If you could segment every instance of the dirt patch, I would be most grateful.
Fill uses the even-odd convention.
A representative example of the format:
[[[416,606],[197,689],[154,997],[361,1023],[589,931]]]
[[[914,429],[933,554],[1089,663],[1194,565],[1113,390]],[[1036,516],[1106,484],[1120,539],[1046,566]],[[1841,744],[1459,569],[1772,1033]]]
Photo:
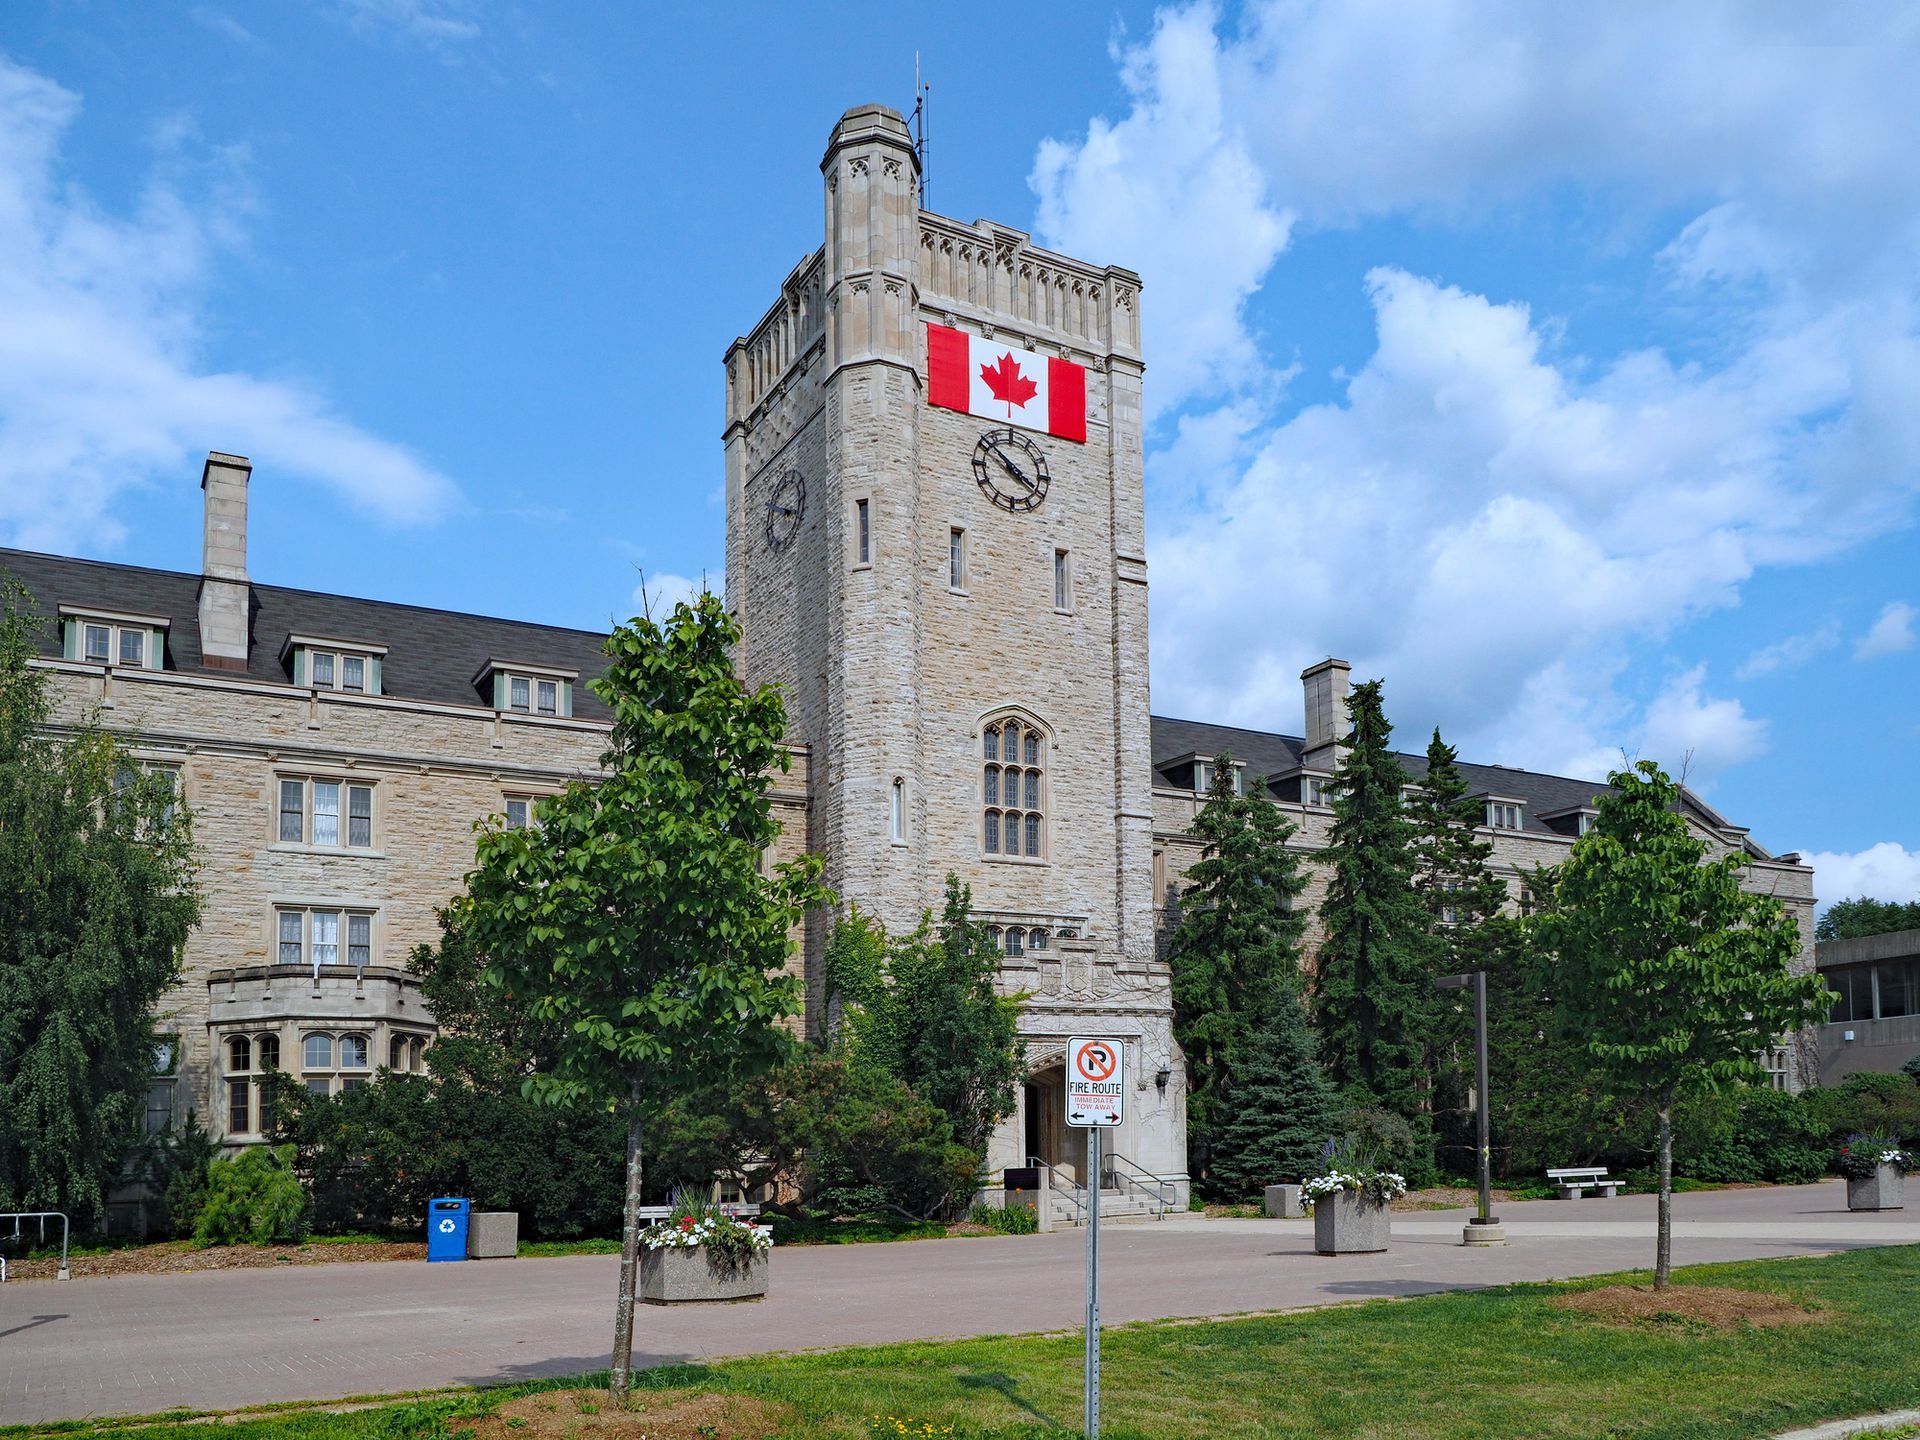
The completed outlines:
[[[425,1242],[362,1242],[261,1246],[223,1246],[195,1249],[188,1241],[174,1241],[93,1255],[71,1255],[69,1262],[72,1278],[172,1273],[354,1262],[424,1260],[426,1250]],[[56,1279],[58,1259],[8,1261],[8,1280]]]
[[[1824,1315],[1777,1294],[1721,1287],[1683,1285],[1656,1292],[1651,1287],[1617,1285],[1572,1293],[1557,1299],[1554,1304],[1615,1325],[1671,1324],[1725,1331],[1744,1326],[1764,1328],[1820,1321]]]
[[[448,1422],[454,1440],[764,1440],[794,1419],[793,1407],[748,1396],[679,1390],[634,1392],[628,1410],[616,1408],[605,1389],[543,1391],[509,1401],[489,1416]]]

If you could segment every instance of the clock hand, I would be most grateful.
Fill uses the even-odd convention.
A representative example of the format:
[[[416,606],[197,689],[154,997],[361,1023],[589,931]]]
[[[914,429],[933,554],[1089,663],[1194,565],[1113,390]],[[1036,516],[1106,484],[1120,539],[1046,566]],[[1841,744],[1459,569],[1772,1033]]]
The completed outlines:
[[[1008,474],[1030,492],[1037,488],[1036,483],[1032,480],[1002,451],[997,443],[989,442],[989,447]]]

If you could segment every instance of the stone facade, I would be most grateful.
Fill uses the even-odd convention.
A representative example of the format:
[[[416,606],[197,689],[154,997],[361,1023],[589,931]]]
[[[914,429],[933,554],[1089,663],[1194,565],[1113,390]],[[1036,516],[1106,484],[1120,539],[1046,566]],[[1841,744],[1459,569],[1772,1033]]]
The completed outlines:
[[[1230,754],[1243,768],[1249,784],[1264,777],[1267,795],[1296,828],[1288,845],[1309,860],[1328,846],[1333,809],[1305,783],[1315,771],[1331,773],[1338,761],[1331,735],[1347,733],[1348,665],[1328,659],[1303,672],[1303,738],[1156,719],[1153,870],[1157,923],[1163,946],[1174,923],[1187,872],[1204,854],[1191,826],[1205,802],[1207,772],[1198,767]],[[1523,912],[1530,900],[1525,877],[1536,868],[1556,866],[1565,860],[1605,782],[1548,776],[1498,766],[1460,765],[1471,786],[1488,800],[1491,821],[1496,803],[1509,808],[1500,825],[1489,823],[1480,834],[1494,845],[1490,867],[1506,883],[1514,910]],[[1814,872],[1794,854],[1774,856],[1690,792],[1684,796],[1688,825],[1716,856],[1739,850],[1747,856],[1743,886],[1781,899],[1799,927],[1803,943],[1796,968],[1802,974],[1814,968]],[[1812,1031],[1792,1037],[1762,1058],[1776,1087],[1796,1090],[1816,1082],[1817,1069]],[[1330,876],[1326,866],[1308,863],[1302,870],[1307,884],[1298,904],[1310,913],[1303,945],[1309,963],[1323,936],[1318,914]],[[1424,774],[1424,754],[1399,756],[1414,780]]]
[[[1024,233],[984,221],[968,226],[919,209],[917,158],[899,115],[865,106],[841,118],[823,158],[824,244],[789,275],[769,313],[727,352],[727,598],[745,627],[741,666],[748,681],[783,685],[796,731],[814,752],[807,837],[841,898],[902,929],[939,904],[949,872],[971,886],[977,916],[1024,941],[1003,970],[1006,987],[1029,994],[1022,1021],[1035,1078],[992,1146],[991,1169],[1038,1157],[1080,1175],[1083,1141],[1066,1131],[1060,1082],[1065,1039],[1080,1031],[1129,1040],[1134,1092],[1115,1150],[1150,1171],[1184,1181],[1184,1100],[1170,1026],[1169,978],[1154,945],[1138,276],[1037,250]],[[1017,515],[995,507],[977,482],[971,458],[989,422],[928,405],[924,387],[928,322],[1085,366],[1088,438],[1082,443],[1035,435],[1052,473],[1040,507]],[[983,764],[987,727],[1009,719],[1044,738],[1041,854],[988,854],[983,841]],[[813,1025],[826,1023],[819,973],[825,918],[808,941]],[[768,523],[802,487],[805,501],[790,538]],[[1070,594],[1057,596],[1055,566],[1065,552]]]
[[[1308,856],[1325,846],[1332,812],[1322,801],[1346,731],[1347,665],[1330,658],[1303,675],[1303,738],[1149,717],[1139,277],[1043,251],[1021,232],[983,220],[967,225],[920,209],[918,161],[900,116],[871,105],[845,114],[822,158],[823,243],[786,277],[770,310],[724,356],[727,602],[743,624],[742,677],[786,690],[791,764],[772,792],[782,829],[772,861],[819,852],[832,888],[894,929],[912,929],[957,874],[1006,948],[1002,986],[1022,996],[1030,1079],[991,1145],[989,1170],[1046,1162],[1051,1185],[1085,1178],[1085,1138],[1064,1125],[1063,1053],[1071,1034],[1099,1034],[1128,1041],[1128,1115],[1108,1151],[1185,1195],[1185,1075],[1172,1030],[1165,937],[1185,874],[1201,853],[1190,832],[1216,758],[1232,753],[1299,828],[1292,843]],[[183,984],[163,1002],[151,1122],[189,1112],[234,1145],[256,1135],[257,1080],[266,1063],[334,1090],[385,1067],[417,1069],[436,1029],[404,964],[473,863],[473,825],[596,774],[608,717],[582,683],[600,667],[600,635],[266,587],[247,575],[248,460],[215,451],[206,462],[203,562],[197,575],[0,552],[0,566],[25,580],[51,622],[42,649],[64,727],[89,714],[127,736],[142,764],[171,770],[192,812],[203,860],[204,920],[189,942]],[[1052,474],[1043,504],[1011,514],[984,495],[971,460],[987,422],[927,403],[928,323],[1084,367],[1086,441],[1036,435]],[[1496,865],[1521,905],[1524,871],[1565,858],[1599,784],[1467,765],[1488,798]],[[1008,724],[1033,737],[1038,853],[990,853],[984,835],[986,736]],[[1812,965],[1812,874],[1689,797],[1688,819],[1715,847],[1748,853],[1748,880],[1794,908]],[[831,1024],[820,965],[832,916],[816,915],[796,938],[811,1034]],[[287,787],[301,788],[311,825],[325,784],[343,844],[283,839]],[[1813,1073],[1810,1048],[1795,1044],[1773,1057],[1779,1083],[1796,1086]],[[337,948],[321,952],[314,915],[337,917]],[[297,956],[283,948],[288,913],[303,917]],[[1308,907],[1324,895],[1325,870],[1309,865]]]

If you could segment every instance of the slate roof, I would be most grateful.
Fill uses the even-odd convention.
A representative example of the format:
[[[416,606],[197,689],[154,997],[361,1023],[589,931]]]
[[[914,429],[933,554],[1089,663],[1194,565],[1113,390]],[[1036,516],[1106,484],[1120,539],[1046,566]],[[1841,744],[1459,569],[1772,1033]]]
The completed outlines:
[[[290,633],[386,647],[380,674],[383,695],[419,701],[492,708],[474,680],[488,660],[498,659],[579,672],[572,699],[575,718],[606,722],[610,712],[583,684],[605,670],[601,633],[257,584],[252,584],[253,604],[248,678],[265,683],[290,684],[283,652]],[[169,617],[165,668],[185,673],[232,674],[202,666],[198,621],[199,575],[0,548],[0,576],[10,575],[25,584],[48,619],[40,638],[41,653],[54,658],[62,653],[56,617],[60,605]]]
[[[1155,715],[1151,720],[1151,740],[1156,782],[1173,784],[1166,767],[1187,755],[1217,756],[1225,751],[1247,766],[1247,775],[1275,776],[1299,767],[1305,747],[1303,738]],[[1487,793],[1523,802],[1523,831],[1559,835],[1542,817],[1578,807],[1591,807],[1609,787],[1605,781],[1543,774],[1504,766],[1461,762],[1457,765],[1471,793]],[[1689,791],[1682,791],[1689,814],[1714,830],[1731,833],[1755,858],[1774,858]],[[1427,768],[1424,753],[1395,752],[1411,781],[1423,779]]]

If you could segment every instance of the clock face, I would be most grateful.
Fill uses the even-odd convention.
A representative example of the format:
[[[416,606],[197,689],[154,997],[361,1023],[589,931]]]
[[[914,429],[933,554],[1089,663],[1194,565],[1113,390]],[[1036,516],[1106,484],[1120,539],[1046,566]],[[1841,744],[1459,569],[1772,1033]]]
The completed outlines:
[[[765,535],[769,546],[777,550],[785,548],[796,537],[804,513],[805,493],[804,479],[798,470],[789,469],[780,478],[772,490],[766,503]]]
[[[1037,444],[1024,433],[1009,427],[986,431],[976,446],[972,463],[979,486],[995,505],[1010,512],[1021,513],[1035,510],[1046,497],[1050,481],[1046,459]]]

